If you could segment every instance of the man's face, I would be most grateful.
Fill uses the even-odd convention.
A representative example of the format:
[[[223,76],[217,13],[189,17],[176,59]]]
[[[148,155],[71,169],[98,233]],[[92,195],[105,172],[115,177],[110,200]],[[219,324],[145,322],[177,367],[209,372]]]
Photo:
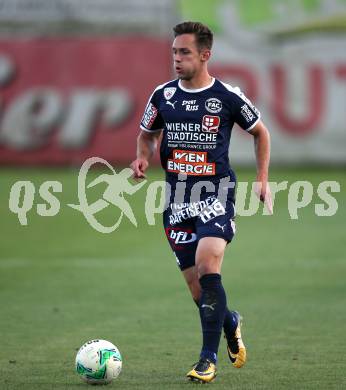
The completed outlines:
[[[208,59],[210,55],[210,51],[206,49],[199,51],[197,47],[195,42],[195,38],[194,34],[184,34],[176,37],[173,43],[172,50],[173,54],[174,68],[176,72],[178,78],[182,80],[190,80],[199,72],[202,67],[204,62]]]

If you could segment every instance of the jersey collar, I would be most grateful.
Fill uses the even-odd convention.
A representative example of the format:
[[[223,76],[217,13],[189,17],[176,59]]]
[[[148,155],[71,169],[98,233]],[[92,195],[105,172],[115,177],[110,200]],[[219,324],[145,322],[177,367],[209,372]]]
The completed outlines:
[[[210,84],[202,88],[194,89],[188,89],[182,86],[181,80],[179,78],[178,84],[179,88],[183,90],[184,92],[193,93],[200,92],[205,90],[213,86],[215,82],[215,78],[213,77],[212,76],[212,80]]]

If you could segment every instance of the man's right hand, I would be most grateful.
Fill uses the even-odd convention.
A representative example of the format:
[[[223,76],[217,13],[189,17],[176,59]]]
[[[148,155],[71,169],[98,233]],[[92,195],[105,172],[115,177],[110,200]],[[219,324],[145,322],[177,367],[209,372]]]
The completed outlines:
[[[146,171],[149,165],[149,163],[146,159],[138,158],[137,159],[133,161],[130,165],[130,166],[133,171],[133,178],[137,180],[140,179],[146,179],[145,171]]]

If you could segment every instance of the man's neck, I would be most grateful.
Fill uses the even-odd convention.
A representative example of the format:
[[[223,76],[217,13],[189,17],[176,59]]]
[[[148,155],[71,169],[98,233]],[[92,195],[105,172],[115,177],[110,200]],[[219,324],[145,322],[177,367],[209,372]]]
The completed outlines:
[[[192,78],[194,79],[188,80],[180,80],[182,86],[187,89],[198,89],[203,88],[209,86],[212,82],[213,78],[208,74],[210,73],[207,73],[202,75]]]

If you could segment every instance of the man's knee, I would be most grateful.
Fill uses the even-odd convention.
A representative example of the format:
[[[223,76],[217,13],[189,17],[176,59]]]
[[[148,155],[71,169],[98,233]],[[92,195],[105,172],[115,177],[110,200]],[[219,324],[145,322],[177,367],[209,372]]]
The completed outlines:
[[[223,257],[226,244],[224,240],[219,238],[214,238],[208,237],[208,238],[201,240],[198,246],[196,254],[196,264],[199,277],[211,273],[221,273],[221,265]]]
[[[197,268],[199,277],[201,277],[208,274],[220,273],[220,269],[221,269],[220,265],[211,260],[211,258],[209,258],[204,261],[199,262]]]

